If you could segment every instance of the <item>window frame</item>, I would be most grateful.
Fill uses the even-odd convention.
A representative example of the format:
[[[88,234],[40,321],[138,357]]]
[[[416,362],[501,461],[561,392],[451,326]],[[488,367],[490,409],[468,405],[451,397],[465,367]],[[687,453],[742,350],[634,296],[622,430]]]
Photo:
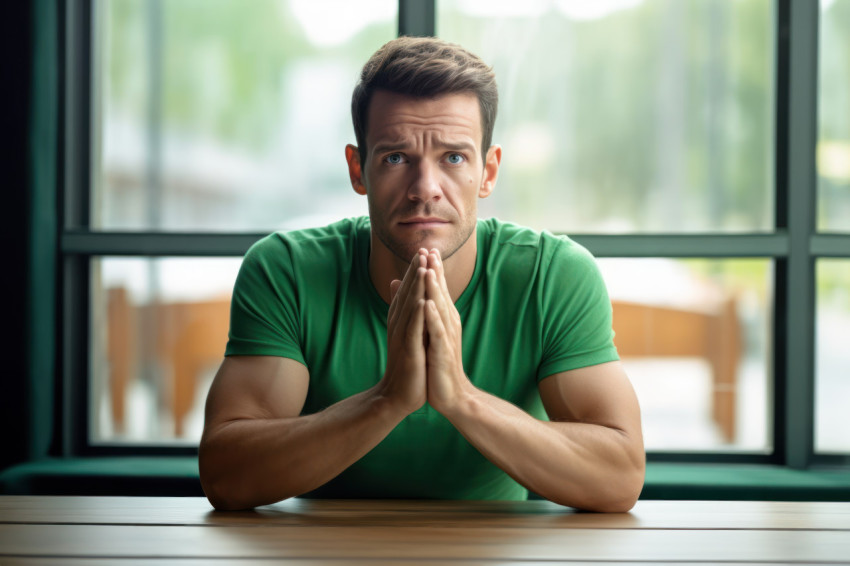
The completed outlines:
[[[850,234],[816,232],[817,178],[815,152],[818,139],[818,37],[820,2],[773,1],[775,73],[774,220],[773,231],[729,234],[569,234],[598,257],[734,258],[761,258],[773,261],[772,412],[772,447],[765,453],[733,451],[648,451],[649,461],[672,462],[777,464],[801,470],[813,464],[850,464],[850,454],[826,454],[814,452],[815,328],[816,261],[821,258],[850,258]],[[60,417],[54,427],[54,451],[64,456],[93,455],[196,455],[197,446],[91,444],[89,440],[89,405],[90,267],[92,259],[103,256],[154,257],[238,257],[267,233],[137,232],[93,231],[88,228],[92,179],[92,133],[95,25],[98,0],[66,0],[59,7],[60,46],[64,46],[64,59],[59,60],[59,147],[57,195],[59,206],[57,281],[58,328],[57,403]],[[435,35],[437,0],[399,0],[398,35]]]

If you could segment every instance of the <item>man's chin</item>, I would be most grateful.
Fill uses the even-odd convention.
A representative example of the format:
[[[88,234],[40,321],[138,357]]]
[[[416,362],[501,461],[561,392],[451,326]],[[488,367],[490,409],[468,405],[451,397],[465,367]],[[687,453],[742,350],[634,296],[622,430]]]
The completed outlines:
[[[463,246],[474,232],[474,228],[462,239],[459,234],[453,232],[449,234],[437,234],[435,230],[421,230],[414,233],[406,232],[391,234],[378,232],[377,236],[388,250],[399,259],[406,263],[410,262],[418,251],[423,248],[427,250],[436,249],[440,252],[441,257],[444,261],[449,258]]]
[[[437,249],[442,259],[447,260],[457,252],[463,245],[467,241],[447,241],[446,238],[426,237],[407,244],[398,243],[390,249],[399,258],[409,263],[420,249],[425,249],[429,251],[433,249]]]
[[[418,230],[414,231],[402,229],[384,235],[381,239],[383,243],[393,254],[407,262],[411,261],[414,255],[422,248],[428,249],[437,248],[443,253],[444,238],[438,237],[433,230]]]
[[[400,259],[406,262],[410,262],[420,249],[430,250],[435,248],[439,250],[442,258],[446,251],[439,241],[430,239],[423,239],[417,243],[404,245],[400,243],[398,243],[390,248],[390,251]]]

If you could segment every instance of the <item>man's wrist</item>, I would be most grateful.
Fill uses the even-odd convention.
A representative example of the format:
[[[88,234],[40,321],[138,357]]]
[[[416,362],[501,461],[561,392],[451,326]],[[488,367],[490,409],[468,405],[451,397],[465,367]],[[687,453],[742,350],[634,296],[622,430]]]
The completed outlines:
[[[456,392],[451,398],[444,401],[434,408],[454,424],[463,420],[472,417],[478,412],[481,401],[481,396],[486,393],[477,388],[464,376],[465,381],[463,386],[458,388]]]
[[[370,399],[375,411],[395,420],[400,421],[418,408],[413,406],[403,397],[392,391],[386,386],[387,380],[383,379],[370,390]]]

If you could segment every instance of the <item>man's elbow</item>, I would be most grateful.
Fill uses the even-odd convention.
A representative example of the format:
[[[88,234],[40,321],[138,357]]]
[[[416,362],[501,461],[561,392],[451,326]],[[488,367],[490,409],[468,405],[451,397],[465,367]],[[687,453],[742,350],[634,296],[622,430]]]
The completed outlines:
[[[638,500],[643,488],[645,477],[645,465],[642,463],[632,469],[619,473],[599,495],[593,509],[586,509],[593,511],[611,513],[626,513],[634,507]]]
[[[244,505],[240,505],[232,490],[221,474],[210,468],[209,464],[203,465],[204,460],[199,457],[199,471],[201,487],[205,495],[212,507],[219,511],[230,511],[248,508]]]
[[[212,507],[218,511],[234,511],[250,509],[253,506],[247,504],[238,497],[227,483],[221,480],[215,481],[201,471],[201,485],[205,495]]]
[[[231,500],[223,490],[210,489],[209,485],[202,482],[203,491],[206,497],[213,508],[218,511],[234,511],[250,509],[251,508],[238,504],[235,499]]]
[[[631,510],[638,500],[643,488],[645,475],[645,466],[642,462],[628,469],[619,469],[608,474],[601,474],[594,484],[585,486],[583,493],[578,494],[573,490],[561,497],[549,498],[554,502],[584,511],[606,513],[625,513]]]
[[[198,462],[201,487],[210,504],[218,511],[232,511],[249,509],[253,507],[239,491],[239,486],[245,482],[236,481],[232,473],[227,473],[226,463],[217,458],[215,447],[210,445],[206,438],[203,438],[200,445]]]
[[[582,498],[579,502],[572,501],[557,502],[583,511],[602,513],[627,513],[634,507],[640,495],[641,489],[635,489],[629,486],[618,486],[612,489],[607,489]]]
[[[614,513],[624,513],[629,511],[635,506],[644,487],[646,464],[646,455],[642,441],[629,443],[615,469],[606,474],[606,481],[599,498],[597,507],[594,511]]]
[[[592,511],[608,513],[625,513],[630,511],[638,501],[641,489],[622,489],[617,493],[608,495],[601,500],[597,508]]]
[[[297,496],[300,492],[285,489],[285,486],[269,484],[267,479],[256,476],[256,467],[245,461],[234,457],[231,450],[214,437],[210,440],[204,437],[200,443],[198,462],[201,487],[210,504],[218,511],[235,511],[252,509],[256,507],[274,503]]]

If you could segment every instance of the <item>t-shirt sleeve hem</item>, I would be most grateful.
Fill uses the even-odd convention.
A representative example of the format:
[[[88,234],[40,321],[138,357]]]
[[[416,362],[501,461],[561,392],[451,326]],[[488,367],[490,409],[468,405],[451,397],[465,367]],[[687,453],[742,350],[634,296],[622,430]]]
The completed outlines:
[[[572,356],[559,360],[553,361],[541,366],[538,371],[537,378],[538,382],[545,378],[558,373],[592,366],[619,360],[619,356],[615,347],[612,347],[579,356]]]
[[[224,357],[243,355],[250,356],[274,356],[288,358],[295,360],[306,366],[306,362],[301,352],[297,350],[283,348],[262,344],[253,344],[247,343],[235,344],[231,341],[226,347]]]

